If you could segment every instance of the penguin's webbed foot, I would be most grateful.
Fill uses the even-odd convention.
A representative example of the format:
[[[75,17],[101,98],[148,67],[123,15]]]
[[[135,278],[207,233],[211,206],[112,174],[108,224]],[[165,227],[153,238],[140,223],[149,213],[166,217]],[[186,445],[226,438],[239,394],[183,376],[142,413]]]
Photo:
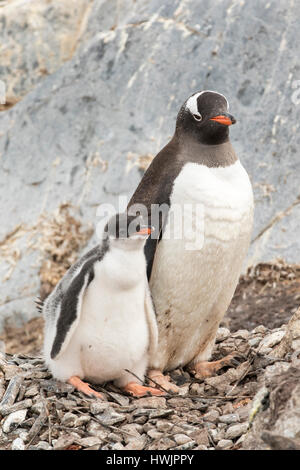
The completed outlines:
[[[242,358],[240,354],[233,352],[223,358],[219,360],[210,362],[206,361],[200,361],[189,367],[189,372],[193,373],[197,379],[203,379],[212,377],[217,374],[218,371],[224,367],[229,366],[233,367],[237,367],[240,363],[238,359]]]
[[[164,375],[161,371],[152,369],[154,370],[148,370],[148,376],[151,383],[151,380],[153,384],[161,386],[166,392],[170,392],[177,393],[180,391],[179,387],[173,383],[170,382],[170,378],[168,375]]]
[[[97,398],[103,399],[103,395],[96,391],[91,388],[87,383],[83,382],[80,378],[76,376],[72,376],[68,381],[75,389],[91,397],[91,396],[95,396]]]
[[[122,387],[124,391],[128,393],[134,397],[139,397],[137,398],[143,397],[148,395],[161,396],[165,395],[165,392],[162,391],[158,389],[141,385],[135,382],[129,382],[128,384],[123,387]]]

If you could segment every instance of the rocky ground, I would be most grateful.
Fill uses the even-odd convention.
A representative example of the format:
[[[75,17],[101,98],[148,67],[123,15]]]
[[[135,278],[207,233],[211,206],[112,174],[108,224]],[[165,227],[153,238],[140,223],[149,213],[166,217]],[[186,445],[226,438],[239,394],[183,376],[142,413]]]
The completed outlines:
[[[239,366],[221,370],[217,376],[204,380],[197,380],[185,370],[179,369],[171,372],[171,378],[180,388],[180,394],[136,399],[126,396],[109,384],[103,389],[98,387],[105,395],[105,401],[88,398],[75,391],[72,386],[54,381],[41,360],[41,350],[43,338],[43,318],[35,318],[21,328],[7,327],[0,338],[0,415],[0,449],[179,449],[258,449],[281,448],[288,449],[300,448],[300,391],[299,387],[300,370],[298,356],[300,349],[300,310],[296,313],[300,292],[300,269],[298,265],[289,266],[281,262],[260,265],[250,270],[241,279],[228,313],[219,331],[213,357],[218,359],[233,351],[239,353]]]
[[[295,422],[289,426],[290,432],[281,431],[281,441],[274,444],[272,429],[265,423],[259,435],[267,435],[257,443],[251,436],[254,416],[268,409],[274,377],[282,384],[282,380],[278,379],[283,374],[294,377],[294,382],[288,383],[288,391],[280,398],[286,404],[294,391],[299,402],[299,366],[290,346],[282,347],[290,328],[284,326],[271,330],[261,325],[251,331],[241,330],[231,333],[227,328],[220,328],[214,352],[214,358],[222,357],[232,351],[239,352],[240,362],[237,367],[224,369],[217,376],[203,380],[194,379],[187,371],[180,369],[171,372],[171,378],[180,388],[180,394],[161,397],[148,397],[137,399],[126,396],[109,384],[105,388],[95,387],[105,395],[105,401],[83,396],[70,385],[54,381],[38,356],[21,354],[0,354],[0,449],[30,449],[34,450],[67,449],[162,450],[166,449],[181,450],[231,449],[252,448],[300,448],[299,436],[300,428],[300,417],[291,410]],[[282,403],[272,413],[273,427],[282,411]]]

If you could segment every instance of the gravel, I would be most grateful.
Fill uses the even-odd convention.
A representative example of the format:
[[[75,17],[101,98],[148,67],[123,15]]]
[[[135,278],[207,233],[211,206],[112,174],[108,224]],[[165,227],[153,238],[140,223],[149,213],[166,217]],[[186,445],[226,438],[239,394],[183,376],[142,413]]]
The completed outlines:
[[[0,406],[0,449],[25,450],[93,449],[122,450],[190,450],[239,449],[248,431],[248,421],[253,398],[258,389],[278,371],[285,370],[290,364],[288,355],[285,361],[268,356],[253,348],[250,343],[257,336],[269,348],[275,346],[284,332],[284,328],[274,331],[259,327],[250,333],[241,330],[231,335],[226,328],[220,328],[216,345],[213,354],[213,359],[217,360],[224,356],[224,351],[245,351],[241,354],[240,365],[223,369],[214,377],[203,380],[197,380],[185,370],[179,369],[172,373],[173,380],[180,386],[182,395],[168,395],[164,397],[146,397],[138,399],[124,395],[110,383],[100,389],[106,401],[87,397],[76,391],[71,385],[55,381],[45,367],[41,358],[37,356],[12,355],[0,353],[0,391],[2,390]]]

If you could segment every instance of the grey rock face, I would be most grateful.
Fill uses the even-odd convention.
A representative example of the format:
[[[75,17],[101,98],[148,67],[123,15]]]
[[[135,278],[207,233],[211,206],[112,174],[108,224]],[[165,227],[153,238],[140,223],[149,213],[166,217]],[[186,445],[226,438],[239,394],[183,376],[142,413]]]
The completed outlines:
[[[297,86],[300,76],[297,47],[299,34],[297,19],[300,2],[273,1],[269,2],[208,2],[201,0],[131,1],[95,0],[82,42],[71,60],[65,63],[54,73],[45,78],[13,108],[0,115],[0,194],[2,213],[0,229],[0,248],[2,260],[0,278],[5,280],[2,286],[0,304],[0,325],[7,318],[28,319],[36,314],[31,299],[40,292],[39,267],[41,262],[38,247],[32,246],[30,236],[41,213],[52,213],[64,200],[80,207],[83,222],[93,222],[95,229],[101,217],[95,215],[99,204],[112,203],[118,208],[118,197],[132,194],[142,175],[139,165],[141,156],[156,154],[173,134],[176,115],[181,104],[191,93],[200,89],[213,89],[224,93],[229,99],[231,111],[238,121],[231,131],[232,142],[254,185],[256,204],[254,239],[248,261],[254,263],[280,256],[291,262],[298,261],[299,248],[298,223],[300,214],[299,177],[300,161],[298,156],[300,102]],[[97,241],[96,235],[90,244]]]
[[[87,0],[79,0],[74,3],[72,0],[50,1],[33,0],[26,2],[14,1],[0,5],[0,40],[1,44],[0,51],[0,78],[5,81],[7,97],[9,104],[19,101],[22,97],[48,75],[56,71],[63,63],[71,58],[84,32],[91,3]]]

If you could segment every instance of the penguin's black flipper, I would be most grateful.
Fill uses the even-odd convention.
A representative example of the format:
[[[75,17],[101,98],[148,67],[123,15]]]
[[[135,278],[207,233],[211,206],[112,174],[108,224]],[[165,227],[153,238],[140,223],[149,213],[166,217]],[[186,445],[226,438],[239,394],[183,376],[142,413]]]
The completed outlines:
[[[85,290],[92,281],[94,277],[94,264],[103,257],[103,253],[99,254],[99,250],[92,250],[89,254],[85,255],[84,260],[77,272],[74,273],[74,267],[70,268],[73,275],[72,279],[69,283],[65,291],[60,293],[60,301],[57,306],[58,311],[56,325],[56,332],[51,351],[51,359],[57,358],[66,348],[79,322],[81,311],[82,301]],[[63,286],[64,279],[62,279],[62,284]]]
[[[162,237],[170,206],[170,199],[173,188],[174,181],[178,175],[183,165],[181,159],[175,159],[178,152],[178,143],[175,135],[172,140],[161,150],[153,160],[139,184],[128,205],[127,212],[135,214],[139,209],[140,205],[145,207],[155,230],[147,240],[145,247],[145,253],[147,264],[147,274],[149,280],[150,278],[155,254],[157,246]]]

